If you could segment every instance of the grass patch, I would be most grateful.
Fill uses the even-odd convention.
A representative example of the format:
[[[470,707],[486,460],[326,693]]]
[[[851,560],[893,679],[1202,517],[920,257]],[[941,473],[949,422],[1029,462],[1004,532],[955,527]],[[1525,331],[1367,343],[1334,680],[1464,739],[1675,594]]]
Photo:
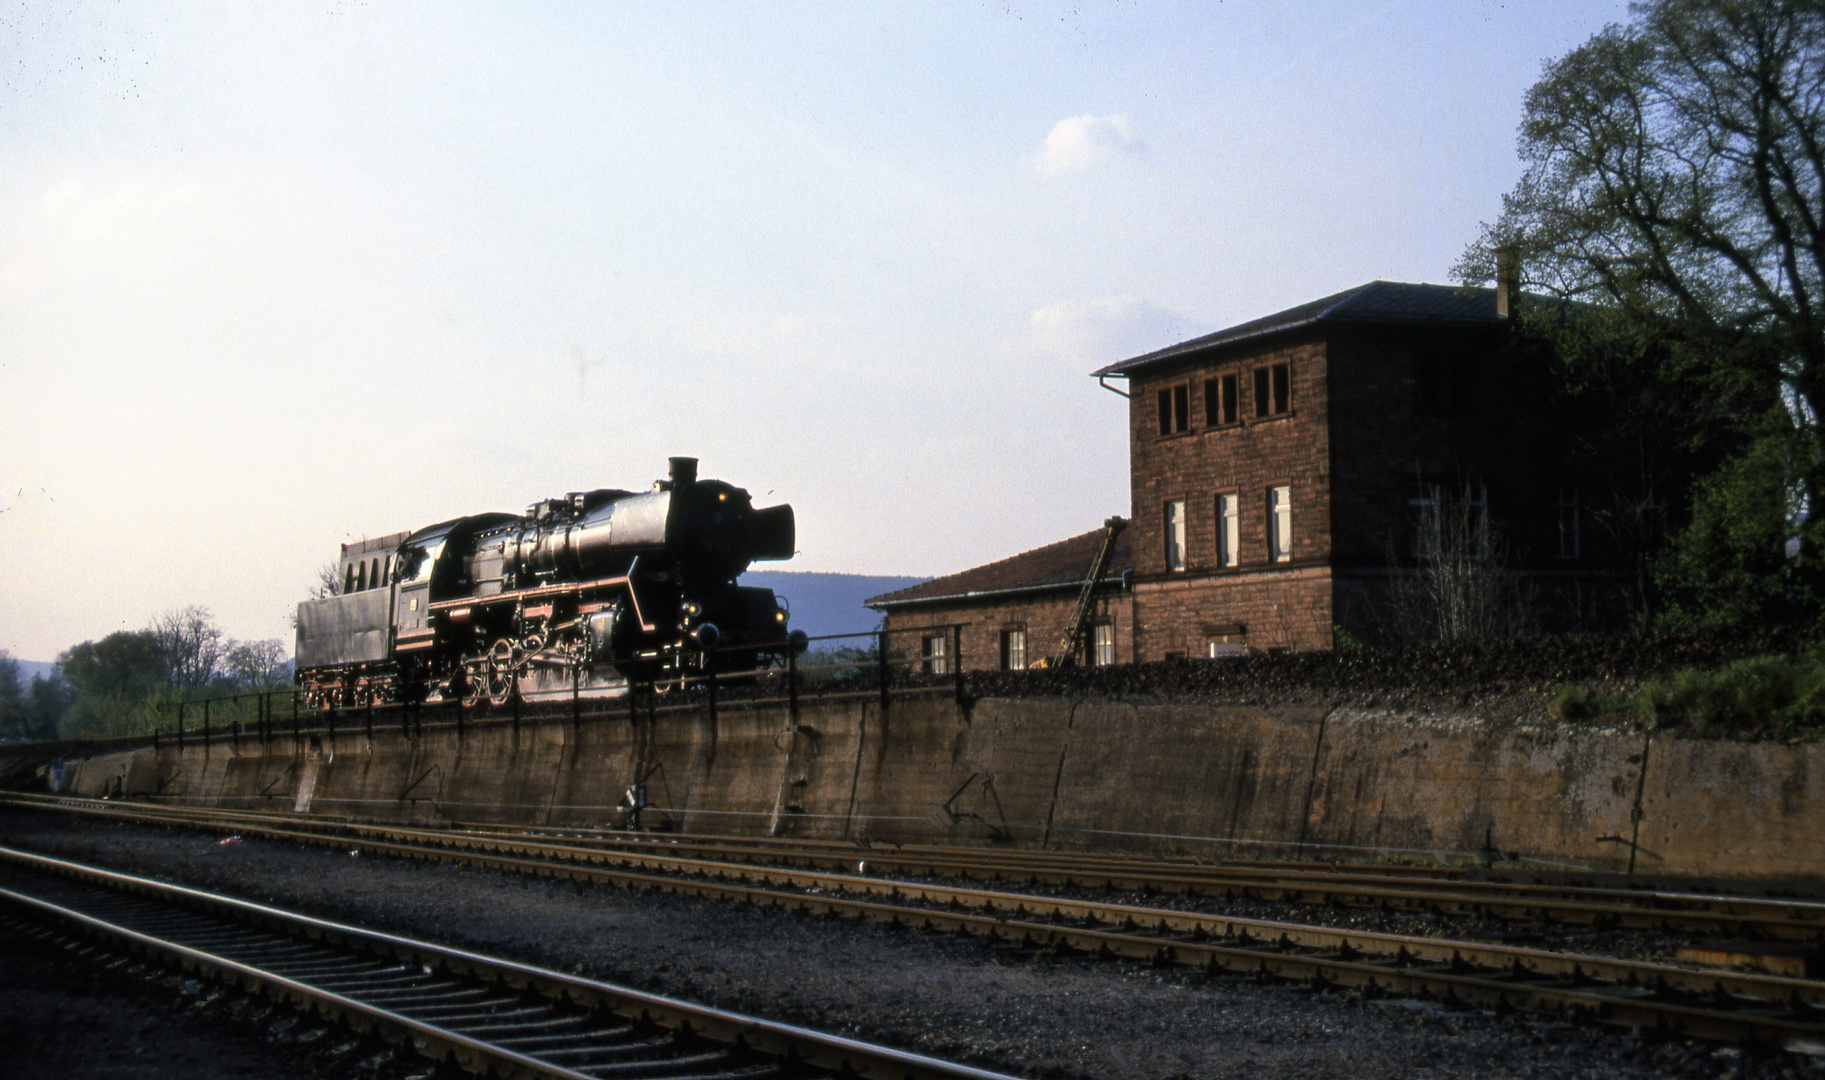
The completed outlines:
[[[1562,685],[1547,706],[1550,714],[1559,719],[1577,721],[1640,720],[1659,730],[1695,737],[1751,740],[1825,737],[1825,651],[1815,650],[1798,656],[1766,656],[1747,658],[1716,669],[1687,668],[1669,677],[1644,683],[1633,695],[1608,694],[1580,683]]]
[[[1639,708],[1658,728],[1676,730],[1702,737],[1727,738],[1776,738],[1825,735],[1825,656],[1817,650],[1797,657],[1766,656],[1741,660],[1714,671],[1685,670],[1670,678],[1649,683],[1639,693]]]

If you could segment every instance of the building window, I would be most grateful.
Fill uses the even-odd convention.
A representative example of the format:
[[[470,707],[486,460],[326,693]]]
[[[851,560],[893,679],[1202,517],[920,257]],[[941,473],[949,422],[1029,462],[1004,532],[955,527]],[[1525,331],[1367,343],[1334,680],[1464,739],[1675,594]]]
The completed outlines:
[[[950,672],[948,650],[949,636],[948,631],[925,635],[922,639],[922,669],[926,674],[941,675]]]
[[[1292,543],[1293,539],[1290,492],[1290,486],[1281,485],[1271,488],[1268,493],[1269,552],[1271,560],[1277,562],[1289,561],[1292,556]]]
[[[1092,626],[1092,640],[1091,663],[1095,666],[1110,666],[1116,662],[1115,628],[1112,622],[1099,622]]]
[[[1166,504],[1164,512],[1164,522],[1166,566],[1169,571],[1184,571],[1186,567],[1185,553],[1186,545],[1186,517],[1184,500],[1175,500]]]
[[[1560,488],[1555,505],[1557,520],[1557,557],[1561,559],[1576,559],[1580,557],[1581,545],[1578,494],[1575,488]]]
[[[1287,362],[1254,369],[1255,416],[1259,418],[1287,414],[1290,410],[1290,366]]]
[[[1415,359],[1415,411],[1423,415],[1447,416],[1464,411],[1466,392],[1466,368],[1461,358],[1434,356],[1422,356]]]
[[[1210,427],[1236,424],[1239,418],[1239,376],[1232,373],[1204,381],[1206,423]]]
[[[1408,500],[1413,523],[1413,536],[1409,551],[1413,557],[1421,559],[1435,558],[1442,551],[1442,491],[1439,484],[1424,484],[1417,495]]]
[[[1023,671],[1027,669],[1026,646],[1026,632],[1023,627],[1006,629],[1001,632],[1001,668],[1006,671]]]
[[[1420,485],[1419,493],[1408,500],[1413,522],[1413,532],[1410,553],[1415,559],[1430,560],[1443,556],[1481,559],[1488,556],[1490,545],[1487,487],[1480,484],[1469,484],[1449,494],[1441,484]]]
[[[1488,558],[1490,545],[1488,515],[1488,499],[1486,485],[1466,485],[1463,491],[1458,522],[1465,532],[1463,548],[1477,559]]]
[[[1159,429],[1160,435],[1164,436],[1186,432],[1189,427],[1189,384],[1182,384],[1158,391]]]
[[[1234,492],[1216,496],[1216,526],[1218,562],[1220,566],[1233,567],[1239,565],[1239,498]]]

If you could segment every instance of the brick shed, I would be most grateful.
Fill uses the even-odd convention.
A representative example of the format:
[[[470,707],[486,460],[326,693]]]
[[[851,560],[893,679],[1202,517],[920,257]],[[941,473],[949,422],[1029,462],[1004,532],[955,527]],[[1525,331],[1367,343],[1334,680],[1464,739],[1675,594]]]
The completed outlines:
[[[1107,526],[1008,558],[872,598],[867,605],[886,614],[888,630],[925,630],[929,633],[898,637],[891,647],[919,654],[928,672],[950,671],[949,658],[956,654],[956,637],[937,628],[962,624],[961,655],[965,670],[1021,670],[1055,653],[1108,531]],[[1093,590],[1088,629],[1075,660],[1095,664],[1128,662],[1134,659],[1132,605],[1128,584],[1132,568],[1131,529],[1118,527],[1108,564]]]
[[[1094,371],[1103,386],[1128,397],[1132,525],[1124,534],[1132,570],[1109,599],[1120,661],[1229,655],[1248,650],[1331,649],[1339,632],[1367,641],[1426,633],[1414,611],[1446,569],[1484,582],[1475,602],[1489,606],[1499,576],[1514,605],[1546,625],[1613,621],[1628,605],[1628,583],[1592,526],[1603,493],[1581,488],[1570,455],[1575,436],[1549,402],[1544,374],[1504,352],[1508,300],[1496,290],[1377,281]],[[984,650],[1009,627],[1059,625],[1068,589],[1042,602],[1017,586],[1068,549],[1086,567],[1092,533],[870,601],[894,628],[967,621],[966,664],[992,667]]]

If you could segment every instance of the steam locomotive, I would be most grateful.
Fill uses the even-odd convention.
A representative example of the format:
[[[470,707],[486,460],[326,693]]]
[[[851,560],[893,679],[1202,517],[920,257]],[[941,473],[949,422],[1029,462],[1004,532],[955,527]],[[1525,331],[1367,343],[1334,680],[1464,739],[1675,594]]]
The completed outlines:
[[[803,633],[788,631],[788,607],[771,590],[735,584],[751,561],[789,559],[795,550],[795,521],[790,505],[755,508],[748,492],[717,480],[697,480],[695,458],[673,457],[668,476],[646,493],[604,488],[536,502],[523,515],[481,514],[342,546],[340,592],[298,605],[295,676],[309,703],[322,709],[405,702],[507,703],[622,693],[631,682],[693,678],[712,662],[722,670],[751,668],[804,643]]]

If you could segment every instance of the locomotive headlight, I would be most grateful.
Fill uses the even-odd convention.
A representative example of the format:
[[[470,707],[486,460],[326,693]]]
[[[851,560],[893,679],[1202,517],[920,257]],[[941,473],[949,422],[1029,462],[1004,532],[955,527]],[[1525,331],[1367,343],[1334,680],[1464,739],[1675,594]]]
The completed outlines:
[[[776,610],[774,617],[777,623],[784,624],[788,618],[787,613],[783,610]]]
[[[699,604],[694,601],[686,601],[683,606],[684,614],[688,617],[693,618],[700,614],[702,609]]]

